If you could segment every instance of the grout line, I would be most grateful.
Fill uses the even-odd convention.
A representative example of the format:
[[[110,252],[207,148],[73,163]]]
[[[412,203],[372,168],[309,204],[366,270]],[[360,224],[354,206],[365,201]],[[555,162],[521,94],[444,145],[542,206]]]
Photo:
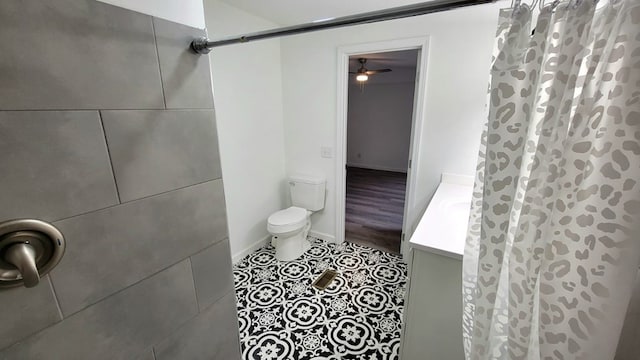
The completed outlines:
[[[148,195],[143,197],[130,200],[122,202],[122,204],[132,203],[133,202],[142,200],[157,196],[166,194],[172,192],[204,184],[209,182],[213,182],[222,179],[221,175],[220,177],[211,179],[204,180],[193,184],[187,185],[169,190],[154,194]]]
[[[27,334],[23,334],[19,339],[14,341],[10,343],[0,350],[7,349],[21,342],[25,341],[25,340],[45,331],[50,328],[55,326],[65,321],[66,319],[63,314],[61,308],[59,304],[58,298],[54,288],[52,279],[50,274],[48,274],[47,277],[49,280],[49,284],[50,288],[53,293],[54,297],[54,301],[61,319],[42,328]],[[39,285],[42,286],[42,278]]]
[[[112,204],[114,205],[110,205],[96,209],[95,209],[74,215],[65,217],[64,218],[56,219],[49,221],[52,223],[68,220],[77,217],[82,216],[93,213],[109,209],[117,207],[123,204]]]
[[[48,274],[48,278],[51,290],[53,293],[54,297],[54,301],[61,319],[62,322],[65,318],[61,308],[57,293],[54,286],[53,281],[51,274]]]
[[[195,298],[198,311],[198,315],[200,312],[200,305],[199,300],[197,294],[195,278],[194,274],[192,258],[193,254],[186,259],[189,261],[191,275],[194,292],[194,298]],[[208,249],[208,248],[209,247],[205,248]]]
[[[229,241],[229,239],[228,235],[218,240],[217,240],[201,249],[190,255],[190,257],[192,257],[201,253],[215,246],[221,244],[224,240]]]
[[[232,289],[225,293],[217,299],[210,304],[209,304],[202,309],[202,313],[207,311],[213,307],[219,304],[225,297],[230,295],[233,294],[234,299],[234,303],[236,306],[236,316],[237,314],[237,296],[235,286]],[[197,316],[200,314],[196,315]]]
[[[112,297],[116,296],[124,291],[145,281],[172,267],[177,265],[186,260],[190,261],[190,257],[195,254],[192,254],[169,265],[153,273],[102,298],[79,309],[65,317],[64,316],[58,302],[58,298],[54,288],[53,281],[50,274],[48,275],[50,287],[54,293],[55,302],[58,310],[62,318],[62,320],[57,321],[43,328],[22,337],[18,340],[8,345],[2,349],[6,349],[30,337],[36,336],[37,334],[42,333],[48,329],[57,325],[72,317],[76,316],[89,308],[107,300]],[[187,319],[177,327],[174,331],[176,331],[184,326],[200,315],[199,307],[197,312],[192,316]],[[220,299],[232,292],[235,294],[235,283],[234,287],[226,294],[222,297],[202,310],[206,310],[218,303]],[[155,359],[155,348],[152,347],[154,357]],[[197,295],[196,297],[196,303],[197,301]],[[201,251],[200,249],[197,253]]]
[[[161,89],[163,99],[164,107],[166,109],[167,109],[167,105],[166,96],[164,88],[164,81],[163,79],[161,66],[159,53],[157,36],[155,26],[155,22],[153,18],[152,17],[151,25],[152,23],[152,28],[154,36],[154,42],[156,53],[158,63],[158,67],[160,79]]]
[[[150,198],[167,194],[172,192],[186,189],[190,187],[194,187],[200,185],[210,182],[214,182],[222,179],[222,177],[219,178],[211,179],[177,188],[139,198],[134,199],[120,203],[89,211],[71,216],[50,221],[53,223],[57,222],[71,219],[93,213],[117,207],[123,205],[143,200]]]
[[[163,267],[161,269],[155,270],[151,273],[146,275],[142,278],[115,291],[95,301],[90,303],[79,309],[68,315],[70,317],[74,316],[84,311],[89,308],[105,301],[147,280],[173,267],[178,265],[186,260],[189,260],[191,255],[182,258]]]
[[[237,309],[237,298],[235,295],[235,288],[227,292],[222,297],[210,304],[205,307],[202,312],[198,311],[197,313],[178,325],[177,327],[173,329],[171,333],[167,335],[163,338],[156,342],[156,344],[160,344],[164,341],[180,331],[190,324],[193,321],[200,317],[202,313],[219,304],[220,300],[225,297],[233,293],[234,297],[234,303],[236,304],[236,308]],[[152,347],[154,358],[154,360],[156,355],[155,352],[155,345]],[[237,310],[236,310],[236,318],[237,316]]]
[[[122,204],[121,195],[120,197],[120,192],[115,174],[115,170],[114,168],[113,161],[107,138],[106,133],[104,126],[104,122],[101,111],[98,111],[103,137],[105,141],[106,151],[107,149],[107,154],[109,158],[110,168],[112,175],[117,196],[119,205],[120,204]]]
[[[131,284],[124,287],[115,292],[108,295],[80,309],[69,315],[69,318],[77,315],[91,307],[95,306],[141,283],[185,261],[189,261],[191,270],[191,264],[190,255],[185,258],[183,258]],[[193,316],[189,317],[181,323],[173,330],[174,332],[185,326],[200,315],[199,307]],[[25,338],[36,335],[36,334],[41,332],[50,327],[62,322],[60,321],[29,335]],[[155,345],[151,345],[151,349],[155,360],[156,358]],[[158,342],[158,343],[172,335],[170,334]],[[196,304],[197,302],[197,295],[196,297]]]

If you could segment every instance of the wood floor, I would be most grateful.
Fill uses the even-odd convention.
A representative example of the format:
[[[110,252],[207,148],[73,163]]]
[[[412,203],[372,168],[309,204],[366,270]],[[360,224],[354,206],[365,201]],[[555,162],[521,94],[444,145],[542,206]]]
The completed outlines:
[[[406,184],[406,173],[401,173],[357,168],[347,167],[346,186],[345,237],[346,241],[356,243],[389,252],[400,253],[400,246],[404,207]]]

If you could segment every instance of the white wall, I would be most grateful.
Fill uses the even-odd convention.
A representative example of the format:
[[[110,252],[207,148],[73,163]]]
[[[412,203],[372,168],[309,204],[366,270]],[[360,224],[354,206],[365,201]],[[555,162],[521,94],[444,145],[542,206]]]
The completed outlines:
[[[102,2],[111,4],[146,14],[176,22],[191,26],[197,28],[205,28],[205,23],[203,5],[202,0],[111,0],[97,0]]]
[[[357,84],[349,84],[347,132],[347,165],[358,167],[382,170],[403,172],[407,171],[409,154],[415,82],[401,82],[399,83],[368,83],[362,87]]]
[[[499,9],[503,4],[477,6],[424,16],[298,35],[282,39],[283,88],[286,164],[289,171],[303,170],[324,172],[328,180],[328,194],[325,210],[314,217],[314,230],[335,235],[335,159],[320,158],[320,146],[335,146],[336,128],[336,98],[337,46],[430,35],[428,80],[423,139],[420,150],[424,155],[422,164],[414,164],[418,175],[417,201],[413,213],[421,213],[426,206],[439,181],[442,172],[472,175],[474,171],[482,125],[486,116],[485,105],[491,53]]]
[[[210,54],[213,79],[214,96],[224,184],[227,205],[230,243],[232,254],[236,260],[261,245],[268,234],[266,227],[266,219],[272,212],[282,209],[287,198],[284,191],[285,167],[281,81],[280,40],[268,40],[252,43],[215,48]],[[205,0],[205,10],[208,34],[212,38],[222,37],[247,32],[262,30],[276,25],[219,1]]]

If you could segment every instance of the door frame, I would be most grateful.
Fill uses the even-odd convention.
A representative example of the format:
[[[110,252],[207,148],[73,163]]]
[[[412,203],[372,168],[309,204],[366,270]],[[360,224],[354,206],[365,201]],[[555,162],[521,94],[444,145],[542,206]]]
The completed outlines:
[[[413,230],[412,218],[414,214],[416,201],[415,196],[416,183],[421,157],[420,147],[422,138],[426,99],[426,92],[429,46],[429,36],[397,39],[391,40],[342,46],[337,49],[337,106],[336,129],[336,229],[335,242],[339,244],[345,241],[346,170],[346,156],[348,104],[349,68],[349,57],[361,54],[407,50],[418,50],[412,124],[410,140],[410,148],[407,172],[407,182],[404,211],[401,245],[400,251],[405,261],[409,260],[409,249],[408,242]]]

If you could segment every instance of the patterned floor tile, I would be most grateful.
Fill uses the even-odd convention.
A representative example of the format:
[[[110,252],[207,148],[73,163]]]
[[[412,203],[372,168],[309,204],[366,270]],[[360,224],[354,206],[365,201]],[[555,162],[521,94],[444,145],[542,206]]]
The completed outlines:
[[[384,252],[350,243],[335,245],[310,237],[313,246],[299,259],[288,262],[278,262],[275,258],[275,250],[271,247],[262,248],[233,266],[238,306],[242,352],[244,360],[278,360],[282,359],[339,360],[345,359],[386,360],[398,359],[407,270],[399,255]],[[339,275],[328,288],[322,291],[311,287],[312,282],[327,268],[337,270]]]

